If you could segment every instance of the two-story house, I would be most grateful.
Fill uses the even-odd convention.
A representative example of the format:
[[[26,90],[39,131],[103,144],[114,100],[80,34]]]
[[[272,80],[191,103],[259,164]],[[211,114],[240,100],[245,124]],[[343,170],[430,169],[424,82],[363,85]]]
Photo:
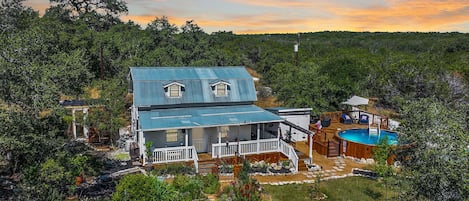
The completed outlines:
[[[239,155],[257,154],[271,152],[280,152],[287,156],[297,167],[298,157],[291,146],[279,139],[279,123],[284,121],[284,119],[253,104],[257,99],[256,92],[253,79],[244,67],[131,67],[129,77],[129,91],[133,93],[132,120],[132,129],[139,147],[139,152],[145,164],[152,163],[163,163],[193,160],[197,170],[197,153],[208,153],[214,158],[228,157]],[[145,143],[151,142],[151,154],[147,154]]]

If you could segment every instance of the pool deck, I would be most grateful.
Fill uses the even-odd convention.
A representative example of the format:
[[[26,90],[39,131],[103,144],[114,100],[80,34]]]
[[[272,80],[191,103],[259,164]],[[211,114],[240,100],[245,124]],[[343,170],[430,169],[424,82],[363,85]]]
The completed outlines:
[[[334,140],[334,137],[338,131],[351,129],[368,128],[368,125],[358,124],[353,123],[351,124],[345,124],[337,122],[332,122],[330,126],[328,127],[323,127],[320,132],[313,130],[315,132],[316,138],[324,142],[330,140]],[[313,124],[309,126],[314,128],[316,126]]]

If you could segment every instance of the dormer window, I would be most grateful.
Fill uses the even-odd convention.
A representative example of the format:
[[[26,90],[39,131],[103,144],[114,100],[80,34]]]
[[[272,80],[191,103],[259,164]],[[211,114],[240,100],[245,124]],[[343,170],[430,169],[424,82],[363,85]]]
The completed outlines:
[[[184,85],[177,82],[172,82],[163,86],[164,88],[165,93],[167,97],[174,98],[180,98],[185,90],[185,86]]]
[[[230,91],[230,84],[226,82],[222,81],[219,81],[211,85],[213,93],[217,96],[227,96],[229,91]]]

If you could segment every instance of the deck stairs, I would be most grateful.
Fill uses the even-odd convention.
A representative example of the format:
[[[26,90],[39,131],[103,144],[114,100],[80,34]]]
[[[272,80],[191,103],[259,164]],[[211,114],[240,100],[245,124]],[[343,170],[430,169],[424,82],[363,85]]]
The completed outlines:
[[[213,170],[214,168],[218,168],[217,164],[216,159],[210,159],[208,160],[203,160],[198,162],[199,170],[199,174],[205,175],[210,173],[214,173]]]
[[[335,140],[332,140],[328,142],[328,152],[327,156],[330,157],[336,157],[340,155],[339,152],[339,148],[340,144],[339,142]]]

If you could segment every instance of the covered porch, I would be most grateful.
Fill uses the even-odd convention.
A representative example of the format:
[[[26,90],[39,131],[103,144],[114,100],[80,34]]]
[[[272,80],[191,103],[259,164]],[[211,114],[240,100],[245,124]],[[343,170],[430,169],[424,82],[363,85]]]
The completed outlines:
[[[291,146],[280,139],[279,124],[283,119],[254,105],[244,105],[242,106],[232,106],[174,109],[166,109],[158,111],[139,111],[140,120],[144,120],[140,124],[142,128],[137,136],[141,155],[145,164],[155,164],[186,161],[193,161],[197,168],[198,157],[197,154],[204,153],[210,155],[214,159],[228,157],[275,152],[279,152],[289,158],[297,168],[298,158],[294,150]],[[152,142],[151,150],[151,156],[144,157],[147,155],[145,143]]]

